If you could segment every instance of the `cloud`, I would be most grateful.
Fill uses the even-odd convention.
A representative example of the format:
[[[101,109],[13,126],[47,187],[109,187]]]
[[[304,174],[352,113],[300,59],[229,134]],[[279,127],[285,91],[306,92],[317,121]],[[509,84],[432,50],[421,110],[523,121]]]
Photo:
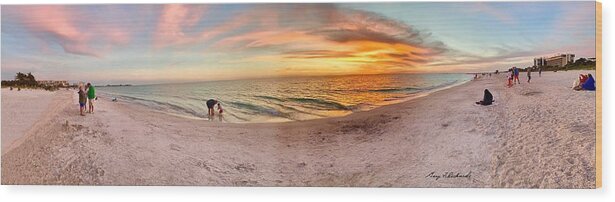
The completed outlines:
[[[184,31],[184,29],[190,28],[196,25],[202,18],[206,10],[206,5],[195,5],[173,4],[168,4],[163,6],[162,10],[155,34],[155,46],[160,47],[174,44],[187,43],[188,37]]]
[[[287,60],[326,59],[321,62],[344,62],[361,65],[375,69],[384,68],[391,66],[407,68],[414,68],[426,63],[429,57],[438,55],[447,51],[447,47],[442,43],[431,38],[429,34],[425,34],[400,21],[394,20],[372,12],[343,8],[330,4],[292,4],[288,5],[266,5],[258,6],[218,26],[205,31],[200,39],[193,38],[188,41],[211,40],[213,35],[223,37],[214,43],[215,50],[224,49],[232,49],[246,51],[272,50],[279,55],[278,59]]]
[[[155,34],[154,47],[158,49],[169,47],[180,49],[206,45],[210,51],[232,51],[246,55],[251,55],[261,61],[265,58],[270,58],[274,64],[293,63],[305,64],[306,60],[320,61],[321,65],[333,63],[360,66],[379,72],[388,68],[417,68],[429,62],[429,58],[442,54],[448,50],[444,43],[433,39],[429,33],[424,33],[403,22],[389,18],[373,12],[339,7],[334,4],[263,4],[250,6],[249,9],[234,13],[215,26],[194,26],[201,22],[205,22],[215,16],[204,13],[208,9],[214,11],[218,8],[214,5],[207,8],[190,5],[165,5],[162,10]]]
[[[65,53],[87,56],[102,57],[104,52],[109,49],[110,45],[127,43],[130,39],[130,34],[124,30],[114,26],[106,24],[100,25],[98,21],[78,11],[77,6],[44,5],[46,6],[11,6],[3,7],[3,12],[9,12],[11,16],[15,16],[19,20],[19,24],[25,28],[29,33],[45,42],[40,44],[47,46],[54,44],[61,46]],[[106,44],[96,48],[93,43]],[[48,47],[40,47],[43,49],[48,49]]]
[[[492,50],[496,53],[492,55],[478,55],[456,50],[450,50],[446,56],[439,57],[435,59],[436,62],[429,63],[429,67],[436,67],[433,71],[450,72],[484,71],[486,70],[491,71],[497,69],[504,70],[513,66],[522,67],[532,66],[533,58],[540,56],[546,56],[558,53],[565,53],[556,49],[532,49],[534,48],[524,49],[503,45],[500,46],[488,47],[484,48]]]
[[[501,22],[509,24],[516,24],[518,23],[515,17],[509,13],[506,9],[493,7],[492,5],[497,5],[497,3],[492,3],[479,2],[474,4],[475,6],[473,7],[472,12],[479,12],[484,13],[493,17]],[[526,5],[526,7],[530,8],[532,7],[531,3],[530,5]]]
[[[307,51],[291,51],[285,52],[287,58],[301,58],[305,59],[316,58],[336,58],[355,57],[354,52],[348,51],[343,51],[321,50],[309,50]]]

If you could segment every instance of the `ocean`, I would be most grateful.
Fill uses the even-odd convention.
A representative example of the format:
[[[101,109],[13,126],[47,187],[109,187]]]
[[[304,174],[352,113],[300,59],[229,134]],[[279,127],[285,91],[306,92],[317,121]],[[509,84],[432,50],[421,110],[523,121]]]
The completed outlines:
[[[280,122],[306,120],[347,115],[354,112],[370,110],[377,107],[401,102],[471,80],[472,76],[467,74],[387,74],[385,75],[357,75],[258,79],[225,81],[213,81],[193,83],[143,85],[104,87],[97,87],[97,92],[101,100],[115,98],[120,102],[125,102],[143,105],[155,110],[170,114],[192,118],[209,120],[205,103],[209,99],[216,99],[220,101],[224,112],[221,117],[217,115],[211,120],[243,123],[252,122]]]

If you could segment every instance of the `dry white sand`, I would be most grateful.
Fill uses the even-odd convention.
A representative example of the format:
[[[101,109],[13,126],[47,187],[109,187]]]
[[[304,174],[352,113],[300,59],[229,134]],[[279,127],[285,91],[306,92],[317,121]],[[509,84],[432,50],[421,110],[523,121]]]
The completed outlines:
[[[593,188],[595,183],[595,92],[579,92],[570,90],[570,85],[579,72],[544,72],[541,78],[535,73],[533,82],[506,88],[504,75],[488,77],[406,102],[352,114],[344,117],[285,123],[236,124],[204,121],[171,116],[127,103],[111,102],[104,98],[95,103],[96,112],[85,117],[79,117],[76,92],[57,92],[64,102],[53,102],[54,113],[45,113],[36,126],[27,131],[23,143],[2,154],[2,184],[77,184],[100,185],[207,185],[230,186],[357,186],[400,187],[490,187]],[[473,103],[481,98],[484,88],[489,88],[496,98],[496,104],[492,106],[477,106]],[[6,119],[4,109],[18,115],[19,108],[7,108],[3,105],[2,120]],[[5,99],[18,99],[3,92],[3,104]]]
[[[23,139],[22,137],[29,129],[33,128],[34,124],[41,121],[40,119],[46,111],[51,108],[51,104],[55,97],[55,93],[47,91],[24,89],[17,91],[17,87],[11,91],[7,88],[2,88],[2,98],[1,102],[2,110],[1,130],[2,134],[1,150],[3,155],[16,141]]]

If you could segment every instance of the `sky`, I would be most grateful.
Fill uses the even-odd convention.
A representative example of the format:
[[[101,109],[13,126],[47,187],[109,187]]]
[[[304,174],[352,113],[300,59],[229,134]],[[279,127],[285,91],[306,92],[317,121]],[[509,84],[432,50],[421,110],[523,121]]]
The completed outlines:
[[[578,57],[595,57],[595,2],[589,2],[392,2],[388,3],[290,4],[166,4],[44,5],[1,5],[1,75],[3,80],[12,79],[17,72],[31,72],[39,79],[86,81],[102,84],[125,83],[139,84],[258,78],[285,76],[307,76],[361,74],[475,72],[531,66],[535,57],[574,52]]]

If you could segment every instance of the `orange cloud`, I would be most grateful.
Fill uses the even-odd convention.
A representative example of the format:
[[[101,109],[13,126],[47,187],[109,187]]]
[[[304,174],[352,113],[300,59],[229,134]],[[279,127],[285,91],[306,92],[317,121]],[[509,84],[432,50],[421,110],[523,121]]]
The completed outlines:
[[[293,62],[307,64],[306,60],[318,62],[322,65],[331,64],[370,68],[375,72],[416,68],[428,62],[431,57],[441,54],[447,50],[443,43],[430,39],[428,34],[423,34],[409,25],[371,12],[342,8],[329,4],[269,4],[255,6],[215,26],[187,33],[183,31],[194,26],[203,15],[203,9],[192,8],[185,5],[169,5],[164,7],[158,25],[155,47],[172,46],[186,46],[211,42],[210,50],[221,51],[230,49],[253,56],[261,62],[268,57],[273,64],[288,64]]]
[[[265,22],[268,22],[266,28],[257,27],[248,31],[224,38],[214,44],[215,49],[231,48],[257,52],[262,49],[279,50],[278,54],[282,57],[271,57],[273,62],[283,63],[287,60],[305,64],[305,60],[317,60],[322,65],[330,64],[360,66],[366,69],[371,68],[375,72],[385,72],[391,70],[399,71],[399,70],[416,68],[428,62],[431,57],[441,54],[447,50],[443,43],[429,39],[427,35],[421,33],[410,26],[398,21],[392,20],[374,13],[340,8],[330,5],[277,5],[254,9],[252,15],[268,13]],[[263,18],[254,17],[246,19],[236,20],[231,23],[236,24],[240,22],[246,24],[261,24]],[[257,55],[260,59],[265,58]]]

